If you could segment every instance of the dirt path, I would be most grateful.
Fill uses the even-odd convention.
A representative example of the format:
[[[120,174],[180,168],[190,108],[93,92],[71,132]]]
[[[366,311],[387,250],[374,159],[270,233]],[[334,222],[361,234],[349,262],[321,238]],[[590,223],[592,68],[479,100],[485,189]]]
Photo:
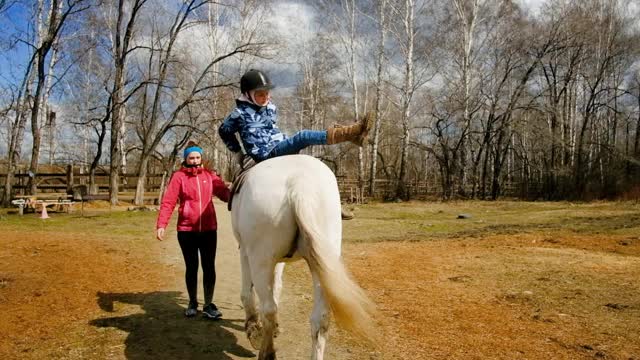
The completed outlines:
[[[525,203],[475,203],[476,222],[453,223],[463,204],[373,204],[359,211],[356,219],[345,224],[344,257],[348,267],[377,304],[377,319],[382,338],[377,350],[364,346],[333,326],[327,347],[326,359],[537,359],[593,359],[640,360],[640,236],[640,209],[635,205],[613,203],[576,205]],[[0,214],[0,359],[249,359],[257,356],[243,334],[244,312],[240,303],[240,269],[237,245],[231,233],[229,213],[219,206],[218,280],[214,299],[225,315],[221,321],[209,321],[200,317],[187,319],[182,315],[187,302],[183,277],[184,266],[174,230],[169,231],[167,240],[159,243],[153,236],[156,213],[117,211],[88,214],[50,214],[52,219],[42,220],[32,213],[23,217]],[[309,317],[312,304],[309,273],[304,262],[287,265],[280,308],[281,335],[276,341],[280,359],[309,359]],[[424,229],[443,228],[448,225],[469,228],[461,233],[430,233]],[[510,223],[507,215],[514,209],[524,209]],[[493,218],[486,207],[498,207]],[[530,224],[522,224],[523,218],[536,220]]]
[[[214,300],[224,314],[222,321],[211,321],[199,317],[188,319],[182,315],[188,301],[183,278],[184,266],[174,230],[169,231],[166,241],[160,242],[153,238],[155,213],[140,213],[116,212],[107,217],[99,215],[82,217],[77,214],[53,214],[45,222],[32,213],[24,217],[10,216],[0,222],[0,359],[239,359],[253,358],[258,354],[251,347],[243,331],[244,315],[240,300],[240,268],[237,245],[231,231],[229,212],[219,206],[218,213],[220,226],[217,262],[217,282]],[[307,359],[310,350],[309,319],[311,304],[307,265],[300,263],[285,269],[285,286],[281,303],[281,334],[275,342],[281,359]],[[329,339],[327,359],[363,359],[361,355],[348,350],[334,339]],[[202,303],[202,288],[198,296]]]
[[[283,359],[305,359],[309,358],[311,344],[310,337],[309,317],[311,313],[312,300],[311,281],[308,269],[304,262],[289,264],[285,267],[284,284],[279,312],[281,333],[276,340],[276,347],[278,351],[278,356]],[[232,233],[230,215],[223,207],[217,207],[218,219],[220,224],[217,263],[217,282],[214,302],[216,302],[223,313],[225,319],[238,320],[236,324],[242,326],[244,319],[244,311],[241,306],[240,297],[241,276],[240,271],[239,254],[236,241]],[[347,349],[344,343],[337,340],[338,333],[333,329],[327,348],[326,355],[328,359],[361,359],[369,357],[361,351],[357,351],[353,348]],[[234,326],[228,329],[238,340],[238,345],[248,349],[252,349],[243,331]],[[180,255],[179,250],[175,246],[168,260],[175,262]],[[174,285],[178,289],[185,287],[180,280]],[[230,354],[231,359],[242,359],[243,357]]]

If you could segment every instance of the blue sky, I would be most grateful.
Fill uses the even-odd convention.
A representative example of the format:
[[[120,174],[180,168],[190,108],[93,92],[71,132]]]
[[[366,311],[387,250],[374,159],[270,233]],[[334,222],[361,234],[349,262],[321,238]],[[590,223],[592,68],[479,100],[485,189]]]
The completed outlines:
[[[15,42],[17,36],[26,41],[26,34],[30,33],[30,10],[20,3],[15,3],[5,12],[0,15],[0,49],[0,86],[4,86],[8,83],[16,83],[16,79],[21,79],[24,73],[24,67],[31,53],[27,45],[20,42]],[[10,48],[8,43],[13,43],[16,45]]]

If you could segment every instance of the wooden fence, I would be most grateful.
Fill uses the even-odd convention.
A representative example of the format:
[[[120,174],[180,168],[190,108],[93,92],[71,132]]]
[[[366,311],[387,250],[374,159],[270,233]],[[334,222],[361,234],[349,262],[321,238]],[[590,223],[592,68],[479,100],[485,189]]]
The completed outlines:
[[[39,173],[35,175],[38,193],[65,193],[72,194],[74,187],[81,185],[89,186],[89,174],[81,173],[77,169],[67,165],[67,172],[59,172]],[[382,200],[391,198],[394,192],[397,183],[393,180],[379,179],[375,180],[375,192],[372,197],[368,195],[369,181],[365,182],[363,187],[359,187],[357,179],[338,177],[338,184],[342,200],[351,203],[359,203],[371,198]],[[437,199],[442,197],[442,190],[440,184],[434,181],[426,181],[408,181],[407,189],[412,199]],[[124,201],[132,200],[137,184],[138,176],[134,174],[122,174],[119,181],[120,187],[118,192],[124,195],[118,198]],[[157,197],[162,188],[163,177],[168,182],[168,176],[161,174],[147,174],[145,188],[145,199],[151,199]],[[13,183],[14,195],[24,195],[28,192],[27,186],[30,175],[25,171],[20,171],[15,174]],[[534,189],[524,190],[516,184],[507,184],[503,186],[501,196],[522,198],[531,197]],[[98,187],[98,193],[109,193],[109,174],[102,172],[95,175],[95,180]],[[5,184],[6,174],[0,174],[0,184]],[[467,194],[471,194],[471,189],[467,189]]]
[[[343,178],[338,178],[338,184],[342,201],[359,203],[369,198],[380,200],[386,200],[393,197],[397,184],[396,180],[375,179],[374,195],[368,197],[369,181],[366,181],[361,189],[364,189],[364,194],[360,193],[357,179]],[[406,187],[411,199],[423,200],[434,199],[442,199],[443,191],[440,183],[436,181],[415,180],[407,182]],[[500,198],[505,198],[536,199],[540,198],[542,193],[540,185],[531,185],[525,188],[520,183],[506,183],[501,186]],[[466,197],[469,197],[474,192],[470,184],[465,190]],[[453,197],[462,197],[457,194]]]
[[[65,193],[72,194],[75,187],[80,186],[89,186],[89,174],[79,172],[78,170],[68,166],[66,172],[53,172],[39,173],[35,174],[36,185],[38,193]],[[14,195],[26,195],[28,188],[28,182],[31,175],[25,171],[19,171],[14,174],[13,185]],[[138,176],[134,174],[121,174],[119,182],[119,192],[135,192],[138,180]],[[146,193],[156,193],[160,191],[162,184],[163,174],[147,174],[145,186]],[[95,182],[99,193],[109,193],[109,174],[103,172],[95,174]],[[6,174],[0,174],[0,184],[6,183]]]
[[[363,187],[359,188],[357,179],[345,178],[338,178],[338,182],[341,198],[344,201],[354,203],[360,203],[368,198],[372,198],[381,200],[390,198],[394,193],[396,185],[395,181],[383,179],[375,179],[374,194],[368,197],[369,181],[365,182]],[[419,199],[423,199],[441,196],[441,190],[438,184],[425,181],[412,181],[407,184],[407,188],[412,198]],[[358,190],[363,189],[364,194]]]

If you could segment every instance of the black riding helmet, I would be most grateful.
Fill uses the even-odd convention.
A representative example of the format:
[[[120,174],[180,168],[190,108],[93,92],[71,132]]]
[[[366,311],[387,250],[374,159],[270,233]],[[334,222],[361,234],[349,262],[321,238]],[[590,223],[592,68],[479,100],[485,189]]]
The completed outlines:
[[[268,90],[274,88],[273,84],[267,76],[266,74],[259,70],[250,69],[242,76],[240,82],[241,92],[246,94],[250,91],[255,90]]]

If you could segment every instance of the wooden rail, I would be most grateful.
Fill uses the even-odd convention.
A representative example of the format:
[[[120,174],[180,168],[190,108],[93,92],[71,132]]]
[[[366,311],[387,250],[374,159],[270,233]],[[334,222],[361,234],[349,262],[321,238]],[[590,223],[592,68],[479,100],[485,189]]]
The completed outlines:
[[[339,177],[338,184],[342,201],[357,203],[365,202],[367,198],[385,200],[393,196],[397,182],[393,180],[375,179],[375,194],[368,194],[369,182],[365,181],[362,187],[358,185],[358,179]],[[60,192],[72,194],[77,186],[89,186],[89,175],[80,173],[76,169],[71,172],[71,167],[67,167],[67,172],[46,172],[35,174],[38,192],[46,193],[50,192],[55,193]],[[433,180],[423,181],[410,181],[406,183],[411,199],[421,199],[440,198],[442,194],[441,184]],[[145,200],[155,198],[157,202],[157,194],[162,192],[163,181],[168,181],[169,176],[164,174],[147,174],[145,188]],[[120,179],[119,192],[126,195],[119,195],[119,200],[126,201],[133,200],[138,178],[136,174],[121,174]],[[536,193],[538,189],[531,188],[523,189],[517,184],[503,184],[500,196],[513,197],[526,197]],[[13,188],[16,195],[25,195],[28,191],[27,186],[29,175],[23,172],[15,173]],[[103,194],[109,192],[109,174],[101,172],[95,175],[96,186],[99,193]],[[0,183],[4,183],[7,174],[0,174]],[[469,195],[473,192],[470,187],[464,190]]]
[[[78,186],[89,186],[90,181],[89,174],[81,173],[75,168],[68,166],[66,172],[44,172],[35,174],[37,193],[62,192],[70,194],[74,192],[74,188]],[[14,174],[12,187],[16,195],[26,195],[28,192],[28,182],[31,175],[24,171],[20,171]],[[159,192],[162,187],[162,182],[166,179],[166,175],[162,174],[146,174],[145,187],[146,192]],[[138,176],[135,174],[121,174],[119,182],[119,191],[135,191],[137,186]],[[95,186],[100,193],[109,192],[109,174],[103,172],[95,174]],[[0,183],[4,184],[6,180],[6,174],[0,174]]]

